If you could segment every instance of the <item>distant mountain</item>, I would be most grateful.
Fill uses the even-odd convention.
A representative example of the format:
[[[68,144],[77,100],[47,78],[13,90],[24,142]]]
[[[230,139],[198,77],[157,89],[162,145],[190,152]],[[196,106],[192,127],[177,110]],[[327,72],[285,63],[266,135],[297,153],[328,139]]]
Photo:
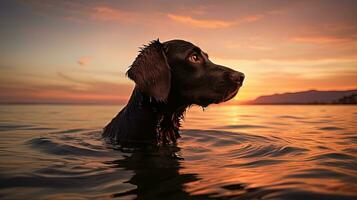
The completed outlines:
[[[264,96],[261,96],[252,101],[248,102],[248,104],[357,104],[357,88],[356,90],[338,91],[321,91],[313,90],[298,92],[290,93],[276,94]]]

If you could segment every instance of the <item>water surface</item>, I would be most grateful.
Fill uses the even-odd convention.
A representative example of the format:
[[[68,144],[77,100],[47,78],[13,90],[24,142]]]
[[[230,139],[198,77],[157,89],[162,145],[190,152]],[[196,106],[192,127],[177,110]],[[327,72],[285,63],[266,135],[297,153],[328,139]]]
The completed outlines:
[[[182,137],[176,145],[137,150],[123,149],[104,143],[100,137],[101,128],[120,110],[121,106],[76,106],[54,105],[2,105],[0,109],[0,199],[190,199],[357,199],[357,106],[211,106],[203,112],[199,107],[193,107],[188,111],[181,133]]]

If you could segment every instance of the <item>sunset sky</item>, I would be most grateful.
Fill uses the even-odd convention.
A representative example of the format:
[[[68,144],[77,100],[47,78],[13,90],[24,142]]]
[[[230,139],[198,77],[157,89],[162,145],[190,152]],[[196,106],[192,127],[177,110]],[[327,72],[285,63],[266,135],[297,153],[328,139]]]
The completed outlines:
[[[163,41],[179,38],[190,41],[199,46],[210,55],[210,59],[216,63],[221,64],[245,73],[247,78],[243,87],[235,100],[242,101],[253,99],[261,95],[314,89],[323,90],[357,89],[357,1],[349,0],[323,0],[319,1],[309,0],[290,1],[266,0],[228,1],[69,1],[0,1],[0,102],[15,103],[124,103],[130,95],[134,83],[125,76],[125,72],[135,58],[140,47],[152,40],[159,38]]]

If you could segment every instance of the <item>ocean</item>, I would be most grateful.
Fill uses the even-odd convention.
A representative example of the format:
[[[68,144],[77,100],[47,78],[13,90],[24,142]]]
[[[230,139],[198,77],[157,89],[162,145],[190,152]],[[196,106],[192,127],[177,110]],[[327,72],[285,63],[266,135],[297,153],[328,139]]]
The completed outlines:
[[[333,199],[357,199],[357,106],[307,105],[265,105],[211,106],[203,111],[200,107],[193,107],[188,110],[181,130],[181,137],[177,144],[141,149],[122,148],[105,143],[101,138],[101,130],[123,106],[117,105],[106,106],[92,105],[0,105],[0,199],[181,199]]]

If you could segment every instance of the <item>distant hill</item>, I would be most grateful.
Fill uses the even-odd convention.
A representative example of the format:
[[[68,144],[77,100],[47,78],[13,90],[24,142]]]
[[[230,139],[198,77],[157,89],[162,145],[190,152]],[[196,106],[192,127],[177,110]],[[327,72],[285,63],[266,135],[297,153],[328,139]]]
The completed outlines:
[[[357,104],[357,88],[356,90],[338,91],[322,91],[312,90],[299,92],[289,93],[275,94],[271,95],[261,96],[252,101],[248,102],[248,104]]]

